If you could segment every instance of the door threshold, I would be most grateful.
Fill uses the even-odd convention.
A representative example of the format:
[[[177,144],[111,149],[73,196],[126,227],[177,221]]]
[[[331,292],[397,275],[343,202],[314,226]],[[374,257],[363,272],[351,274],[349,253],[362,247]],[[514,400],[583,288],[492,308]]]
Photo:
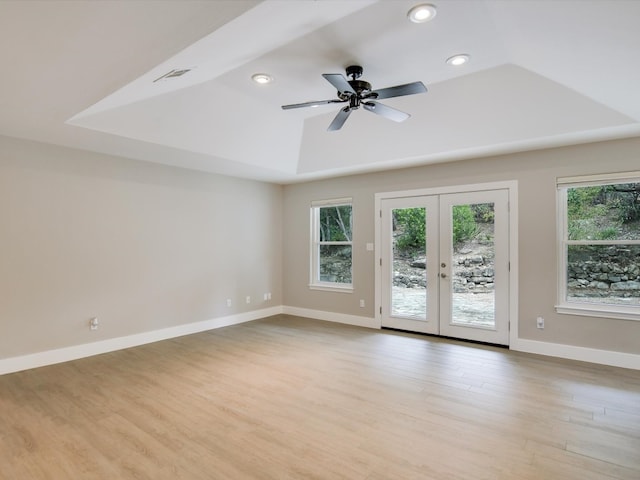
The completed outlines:
[[[480,341],[468,339],[440,335],[414,331],[382,326],[381,329],[403,333],[407,333],[415,335],[425,336],[432,337],[438,339],[452,340],[461,342],[481,345],[494,347],[506,349],[509,349],[509,345],[498,344],[494,343]]]

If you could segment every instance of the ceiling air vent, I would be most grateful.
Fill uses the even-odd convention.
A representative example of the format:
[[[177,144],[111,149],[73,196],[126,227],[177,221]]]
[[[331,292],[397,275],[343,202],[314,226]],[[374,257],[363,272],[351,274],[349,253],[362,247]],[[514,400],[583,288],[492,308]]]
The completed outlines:
[[[191,68],[186,68],[188,69],[174,69],[159,77],[152,82],[154,83],[163,80],[182,76],[192,70]]]

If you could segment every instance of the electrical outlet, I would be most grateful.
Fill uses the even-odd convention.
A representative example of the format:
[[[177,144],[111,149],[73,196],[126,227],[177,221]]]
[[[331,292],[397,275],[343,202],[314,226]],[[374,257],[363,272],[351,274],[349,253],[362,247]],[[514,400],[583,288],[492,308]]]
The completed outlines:
[[[365,307],[365,300],[363,299],[361,299],[359,303],[360,307],[363,308]]]
[[[536,324],[538,329],[544,329],[544,318],[540,316],[538,316],[536,320]]]
[[[227,299],[226,302],[227,307],[231,307],[232,305],[232,301],[231,299]]]
[[[272,299],[272,295],[270,291],[268,294],[267,292],[267,300],[271,300]]]
[[[250,304],[251,302],[251,298],[250,296],[246,296],[246,304]]]
[[[99,326],[99,322],[97,317],[95,317],[90,320],[90,329],[93,330],[97,330]]]
[[[263,300],[266,301],[268,300],[268,293],[265,293],[263,296]]]

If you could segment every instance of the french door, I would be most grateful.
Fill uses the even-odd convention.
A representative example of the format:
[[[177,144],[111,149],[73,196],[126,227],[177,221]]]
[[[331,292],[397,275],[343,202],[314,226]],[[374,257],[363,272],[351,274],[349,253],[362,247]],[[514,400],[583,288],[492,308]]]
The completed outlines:
[[[509,240],[508,189],[491,190],[381,199],[380,313],[382,326],[406,330],[505,345],[509,344]]]

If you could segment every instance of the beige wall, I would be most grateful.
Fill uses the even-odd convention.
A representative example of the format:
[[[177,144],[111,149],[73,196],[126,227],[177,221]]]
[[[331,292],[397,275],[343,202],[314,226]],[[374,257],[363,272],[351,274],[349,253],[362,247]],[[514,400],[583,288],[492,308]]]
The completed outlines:
[[[230,178],[0,137],[0,359],[150,331],[281,304],[282,186]],[[87,322],[96,315],[101,323],[99,330],[91,333]],[[271,302],[262,301],[265,292],[272,292]],[[233,307],[226,307],[226,298],[233,298]],[[246,295],[253,297],[250,306],[245,303]]]
[[[288,306],[370,317],[374,317],[374,253],[365,249],[366,242],[374,242],[374,194],[380,192],[512,180],[518,180],[519,222],[519,337],[534,340],[630,353],[640,354],[640,322],[556,314],[554,308],[556,300],[556,212],[555,193],[556,177],[636,170],[640,169],[640,138],[606,142],[478,159],[298,184],[286,186],[284,192],[284,304]],[[309,290],[309,208],[311,200],[353,196],[354,206],[354,294]],[[534,326],[537,315],[545,316],[545,330],[539,330]],[[359,299],[365,299],[366,308],[359,308]]]
[[[331,179],[282,187],[0,137],[0,359],[155,330],[280,305],[374,318],[374,252],[366,251],[365,244],[374,241],[374,195],[378,192],[510,180],[519,182],[519,248],[520,266],[519,331],[522,338],[639,354],[640,322],[556,314],[555,178],[559,176],[637,170],[639,166],[640,139],[623,140]],[[309,207],[312,200],[350,196],[354,199],[354,294],[309,291]],[[102,325],[96,333],[89,330],[88,320],[98,315]],[[535,329],[535,316],[545,316],[545,330]],[[272,302],[262,301],[265,292],[272,292]],[[226,298],[233,298],[234,306],[226,308]],[[248,294],[254,300],[248,306],[243,301]],[[365,300],[366,308],[359,308],[359,299]]]

